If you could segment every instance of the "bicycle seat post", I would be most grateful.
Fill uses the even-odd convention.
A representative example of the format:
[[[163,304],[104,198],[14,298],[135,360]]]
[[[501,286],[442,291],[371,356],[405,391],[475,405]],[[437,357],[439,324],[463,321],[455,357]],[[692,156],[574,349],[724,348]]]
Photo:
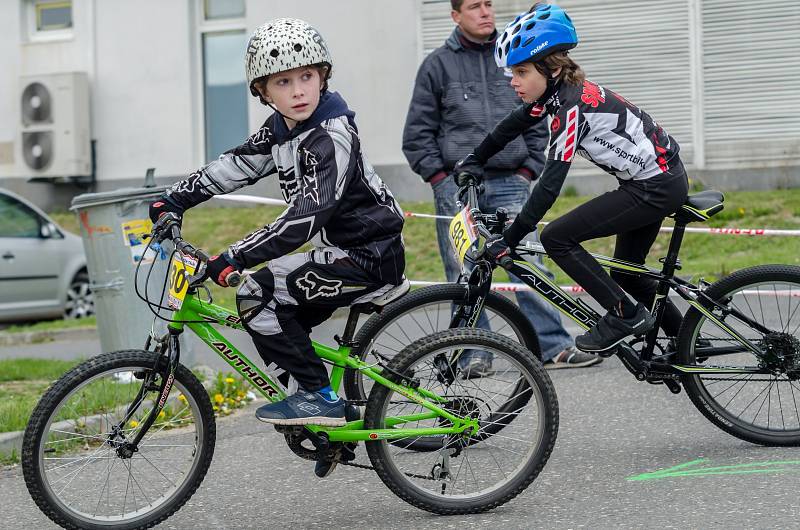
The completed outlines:
[[[673,278],[675,271],[680,269],[679,253],[681,246],[683,237],[685,232],[686,224],[676,220],[676,221],[669,244],[667,255],[663,260],[662,274],[667,278]]]
[[[340,346],[347,346],[353,348],[357,347],[359,345],[353,340],[355,333],[359,318],[363,310],[362,304],[350,306],[350,308],[347,321],[344,332],[342,336],[335,335],[334,338]]]

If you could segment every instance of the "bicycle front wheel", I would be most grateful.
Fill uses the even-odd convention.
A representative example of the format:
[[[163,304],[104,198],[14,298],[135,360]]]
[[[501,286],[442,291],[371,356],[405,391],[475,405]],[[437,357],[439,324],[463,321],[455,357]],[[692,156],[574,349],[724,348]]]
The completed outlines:
[[[190,498],[202,481],[213,456],[216,430],[212,407],[205,388],[185,366],[178,366],[173,386],[162,411],[131,455],[119,449],[127,441],[132,440],[159,398],[158,392],[161,376],[153,371],[159,356],[155,352],[128,350],[101,355],[78,365],[55,382],[37,404],[24,435],[22,453],[23,475],[32,498],[48,517],[65,528],[99,529],[103,528],[128,529],[150,527],[170,516]],[[148,382],[145,393],[137,399],[144,382]],[[127,418],[130,404],[135,411]]]
[[[412,342],[423,337],[449,328],[455,308],[466,300],[468,286],[461,284],[443,284],[421,288],[399,299],[368,319],[360,329],[355,339],[358,345],[351,354],[366,362],[372,364],[378,362],[377,353],[384,359],[391,359]],[[538,358],[542,358],[537,335],[530,321],[512,301],[500,294],[490,291],[485,300],[483,312],[492,330],[521,344],[533,353]],[[343,382],[346,395],[350,400],[365,400],[372,387],[372,380],[365,378],[361,372],[349,369],[345,373]],[[460,322],[459,327],[466,323]]]
[[[426,440],[439,448],[428,452],[412,451],[396,441],[379,440],[366,442],[368,455],[381,480],[400,498],[419,508],[439,514],[462,514],[482,512],[504,504],[522,492],[540,473],[547,461],[555,443],[558,426],[558,403],[552,383],[539,361],[519,344],[495,333],[479,329],[459,328],[440,332],[418,340],[400,352],[389,365],[392,374],[404,374],[419,381],[420,387],[445,399],[443,407],[455,415],[479,420],[480,429],[475,433],[460,435],[409,437],[410,446],[417,440]],[[389,417],[422,415],[429,410],[382,385],[374,385],[367,404],[364,423],[366,429],[383,429],[388,424],[401,428],[427,428],[451,425],[445,418],[424,419],[398,424]],[[450,357],[468,349],[482,349],[494,355],[494,373],[478,379],[463,379],[457,373],[442,374],[441,356]]]
[[[733,312],[708,307],[719,320],[765,352],[764,358],[758,357],[694,307],[686,315],[679,335],[678,358],[680,363],[736,368],[758,368],[766,373],[750,374],[704,374],[700,372],[684,376],[683,381],[687,394],[700,412],[721,429],[741,439],[763,445],[800,446],[800,339],[800,267],[781,265],[765,265],[740,270],[715,283],[705,291],[708,296]],[[737,318],[737,312],[745,318]]]

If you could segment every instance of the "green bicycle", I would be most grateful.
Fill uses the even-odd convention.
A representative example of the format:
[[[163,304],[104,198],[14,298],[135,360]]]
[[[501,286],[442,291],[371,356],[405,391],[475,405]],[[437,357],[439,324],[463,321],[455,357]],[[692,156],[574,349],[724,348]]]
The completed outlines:
[[[198,292],[207,255],[181,238],[179,226],[173,221],[157,222],[151,242],[170,240],[175,246],[168,280],[173,308],[166,333],[161,337],[152,332],[143,350],[120,351],[97,356],[70,370],[50,387],[35,408],[25,433],[22,454],[23,474],[31,496],[43,512],[55,522],[67,528],[147,528],[175,513],[198,490],[213,457],[216,435],[214,408],[202,383],[180,361],[179,337],[187,327],[224,359],[267,400],[283,399],[286,388],[235,348],[213,325],[242,330],[238,314],[202,298]],[[364,441],[369,460],[382,481],[400,498],[422,509],[441,514],[477,513],[502,505],[523,491],[541,472],[554,446],[558,425],[558,405],[553,385],[537,359],[519,344],[485,330],[455,329],[427,336],[409,345],[389,362],[368,364],[350,354],[359,314],[378,310],[407,291],[407,284],[368,304],[353,306],[338,348],[313,343],[318,356],[332,365],[331,384],[338,391],[345,369],[355,370],[375,382],[368,399],[348,406],[348,423],[342,427],[276,427],[294,453],[303,458],[367,467],[354,462],[358,444]],[[477,380],[465,378],[457,366],[462,351],[481,348],[495,355],[494,375]],[[366,404],[363,420],[357,405]]]

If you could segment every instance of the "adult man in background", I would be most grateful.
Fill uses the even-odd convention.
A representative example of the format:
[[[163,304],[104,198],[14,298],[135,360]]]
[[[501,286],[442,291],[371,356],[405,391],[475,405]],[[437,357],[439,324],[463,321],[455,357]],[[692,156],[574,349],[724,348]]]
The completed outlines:
[[[430,53],[419,68],[403,134],[403,150],[413,170],[432,186],[437,215],[452,216],[456,214],[455,197],[458,187],[449,175],[457,161],[469,154],[505,115],[521,103],[514,91],[504,70],[496,66],[493,55],[496,35],[495,15],[491,0],[451,0],[451,15],[457,26],[444,45]],[[542,122],[540,126],[529,130],[488,161],[484,183],[485,191],[480,199],[480,209],[492,212],[500,207],[506,208],[512,218],[518,213],[530,194],[530,183],[542,172],[549,133],[546,122]],[[575,350],[573,340],[562,326],[558,312],[547,303],[530,293],[517,293],[518,303],[536,329],[546,368],[582,367],[598,363],[601,358]],[[457,281],[460,271],[448,238],[448,220],[437,219],[437,234],[440,252],[448,281]],[[473,377],[491,372],[491,359],[488,353],[476,351],[462,358],[462,368]],[[488,321],[484,316],[478,325],[488,328]],[[510,275],[511,281],[520,282],[517,278]],[[537,264],[545,270],[540,258]]]

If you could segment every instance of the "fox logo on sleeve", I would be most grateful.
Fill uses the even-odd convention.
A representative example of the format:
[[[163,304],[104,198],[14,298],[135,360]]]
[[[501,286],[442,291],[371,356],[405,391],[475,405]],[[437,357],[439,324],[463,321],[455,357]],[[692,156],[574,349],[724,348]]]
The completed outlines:
[[[319,276],[313,271],[308,271],[306,274],[296,280],[296,286],[304,292],[307,300],[311,300],[318,297],[332,297],[341,293],[342,280],[327,279]]]

